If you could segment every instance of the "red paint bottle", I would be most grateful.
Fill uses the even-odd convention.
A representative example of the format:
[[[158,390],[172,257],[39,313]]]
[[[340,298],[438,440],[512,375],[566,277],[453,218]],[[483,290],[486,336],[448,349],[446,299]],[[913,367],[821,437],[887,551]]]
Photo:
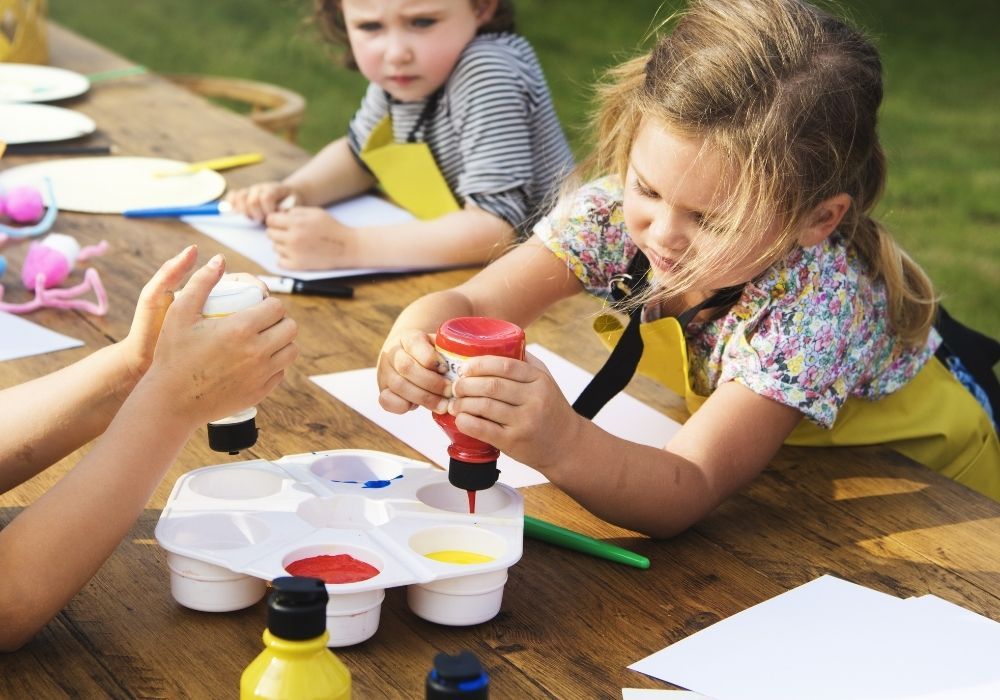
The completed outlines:
[[[435,344],[441,358],[447,365],[446,377],[454,382],[459,376],[459,371],[469,357],[492,355],[524,359],[525,333],[519,326],[502,320],[483,317],[460,317],[443,322],[437,332]],[[475,492],[493,486],[500,475],[496,466],[500,451],[493,446],[465,435],[456,428],[454,415],[434,413],[433,418],[447,434],[451,441],[449,448],[449,483],[470,493],[470,512],[474,512]]]

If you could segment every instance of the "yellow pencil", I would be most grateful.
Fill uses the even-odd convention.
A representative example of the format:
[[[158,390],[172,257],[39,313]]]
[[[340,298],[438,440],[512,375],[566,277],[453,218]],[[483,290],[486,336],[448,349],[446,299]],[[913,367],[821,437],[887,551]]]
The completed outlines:
[[[154,177],[168,177],[193,173],[203,170],[222,170],[257,163],[263,160],[263,155],[259,153],[247,153],[191,163],[176,170],[155,172]]]

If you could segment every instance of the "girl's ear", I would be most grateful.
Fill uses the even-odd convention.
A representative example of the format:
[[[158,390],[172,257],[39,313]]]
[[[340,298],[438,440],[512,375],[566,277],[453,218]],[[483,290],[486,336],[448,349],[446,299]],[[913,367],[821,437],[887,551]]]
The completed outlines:
[[[851,197],[846,193],[842,192],[827,199],[816,206],[809,218],[809,222],[798,238],[800,245],[807,247],[819,244],[832,234],[841,221],[851,205]]]
[[[475,0],[475,14],[479,28],[493,20],[493,18],[498,8],[500,0]]]

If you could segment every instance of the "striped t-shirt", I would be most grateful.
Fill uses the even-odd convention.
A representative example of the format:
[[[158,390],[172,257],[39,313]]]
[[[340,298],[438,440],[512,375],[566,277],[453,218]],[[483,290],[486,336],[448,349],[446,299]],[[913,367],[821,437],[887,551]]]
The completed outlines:
[[[426,142],[451,190],[462,206],[468,201],[505,220],[521,233],[526,235],[543,213],[574,161],[555,112],[541,67],[530,44],[517,34],[480,34],[466,47],[439,96],[437,105],[415,136],[417,141]],[[356,155],[371,132],[387,113],[391,114],[395,142],[405,143],[428,101],[397,102],[372,82],[349,127],[348,140]]]

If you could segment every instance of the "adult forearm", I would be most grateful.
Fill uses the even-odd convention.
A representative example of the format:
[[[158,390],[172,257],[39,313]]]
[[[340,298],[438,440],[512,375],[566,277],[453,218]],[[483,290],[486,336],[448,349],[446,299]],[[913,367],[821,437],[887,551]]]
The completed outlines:
[[[0,634],[0,649],[11,650],[23,644],[54,616],[97,571],[135,521],[150,495],[195,427],[187,417],[165,413],[155,387],[138,385],[102,438],[71,472],[0,532],[0,566],[6,573],[0,581],[0,617],[6,621]],[[41,579],[40,572],[54,572]]]
[[[131,389],[135,380],[129,373],[120,346],[116,344],[99,350],[73,364],[55,372],[7,389],[0,393],[0,417],[5,428],[0,434],[0,493],[27,480],[100,434],[105,430]]]

